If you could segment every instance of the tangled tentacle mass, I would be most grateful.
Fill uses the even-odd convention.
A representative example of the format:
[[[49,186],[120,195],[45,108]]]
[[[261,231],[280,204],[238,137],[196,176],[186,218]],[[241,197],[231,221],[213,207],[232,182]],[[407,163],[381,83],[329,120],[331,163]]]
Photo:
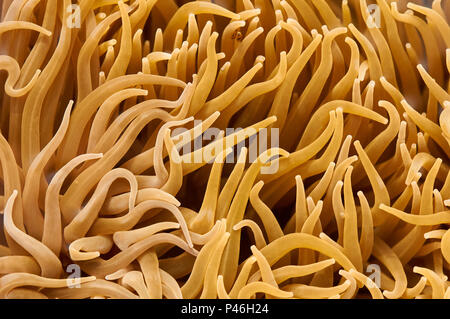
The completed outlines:
[[[450,298],[450,79],[450,0],[86,0],[2,0],[0,6],[0,194],[0,298],[407,298]]]

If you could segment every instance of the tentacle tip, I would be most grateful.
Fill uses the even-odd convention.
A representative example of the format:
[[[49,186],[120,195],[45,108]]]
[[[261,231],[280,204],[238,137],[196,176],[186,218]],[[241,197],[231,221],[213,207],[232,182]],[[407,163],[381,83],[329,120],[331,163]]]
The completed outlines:
[[[277,119],[278,121],[277,116],[273,115],[274,116],[270,116],[268,119],[269,121],[273,123],[277,121]]]
[[[241,150],[240,148],[241,154],[246,154],[246,153],[248,149],[248,148],[244,146],[243,148],[242,146]]]
[[[354,155],[348,158],[352,159],[350,160],[353,162],[358,160],[358,156],[356,155]]]
[[[262,180],[258,181],[254,186],[255,187],[262,188],[264,185],[264,181]]]
[[[228,68],[231,64],[228,60],[227,62],[225,62],[221,68],[221,71],[225,71],[227,67]]]
[[[88,259],[93,259],[99,257],[100,257],[100,252],[97,251],[93,251],[90,255],[88,252],[88,254],[90,258]]]

